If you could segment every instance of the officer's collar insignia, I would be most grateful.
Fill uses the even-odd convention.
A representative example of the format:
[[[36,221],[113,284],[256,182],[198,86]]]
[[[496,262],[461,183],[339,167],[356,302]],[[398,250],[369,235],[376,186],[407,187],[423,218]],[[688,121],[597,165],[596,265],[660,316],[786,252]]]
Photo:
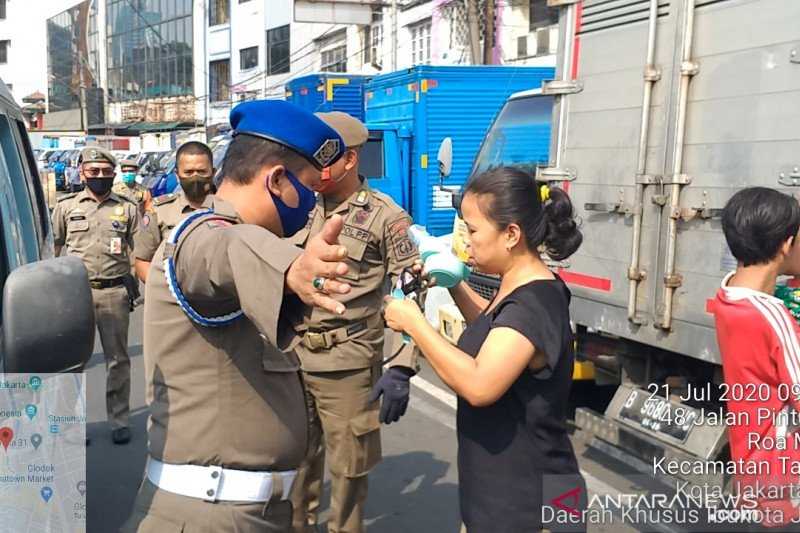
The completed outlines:
[[[117,206],[114,211],[115,215],[123,215],[124,213],[124,208],[121,206]]]
[[[327,167],[333,160],[339,151],[339,139],[327,139],[314,154],[315,161],[322,167]]]

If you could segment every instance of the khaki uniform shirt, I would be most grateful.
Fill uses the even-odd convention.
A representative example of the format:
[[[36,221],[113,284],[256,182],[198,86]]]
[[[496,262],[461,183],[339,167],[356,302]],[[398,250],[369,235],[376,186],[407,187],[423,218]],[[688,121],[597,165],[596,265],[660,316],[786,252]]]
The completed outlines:
[[[151,261],[162,240],[166,240],[174,227],[188,214],[194,210],[182,192],[159,196],[153,200],[152,210],[142,215],[139,234],[134,252],[134,257],[144,261]],[[203,208],[213,208],[213,195],[208,195],[203,204]]]
[[[112,187],[112,192],[116,193],[117,195],[125,197],[138,206],[140,206],[144,200],[147,189],[138,184],[135,184],[131,187],[120,181],[115,183]]]
[[[179,306],[165,280],[163,257],[166,242],[157,249],[146,285],[144,312],[144,358],[147,386],[146,395],[151,414],[148,426],[150,456],[168,463],[222,466],[237,469],[268,471],[297,469],[307,449],[307,417],[299,364],[293,353],[284,354],[278,347],[290,348],[294,335],[292,325],[284,320],[294,310],[298,319],[303,305],[297,297],[285,294],[284,279],[290,265],[302,251],[261,227],[241,223],[232,205],[217,198],[214,212],[229,222],[204,217],[188,226],[175,247],[176,276],[180,287],[190,304],[203,316],[219,316],[242,309],[245,315],[228,326],[207,328],[194,323]]]
[[[322,195],[318,195],[317,204],[310,215],[308,225],[291,239],[294,243],[304,246],[310,236],[318,234],[327,219],[334,214],[341,214],[346,220],[338,241],[348,249],[347,263],[350,271],[341,279],[351,284],[352,288],[348,294],[334,297],[346,305],[345,315],[339,316],[319,308],[306,308],[303,324],[297,327],[298,333],[329,331],[366,321],[367,328],[347,336],[347,341],[338,343],[328,350],[311,349],[302,343],[295,348],[305,371],[318,372],[365,368],[373,365],[383,357],[384,323],[382,316],[383,297],[391,291],[404,268],[412,266],[419,257],[417,249],[405,232],[411,223],[411,217],[387,195],[370,188],[364,179],[361,189],[326,214]],[[416,350],[410,343],[391,364],[414,368],[416,364]],[[392,333],[390,338],[393,352],[400,347],[401,335]]]
[[[52,216],[54,240],[56,246],[66,246],[67,254],[79,257],[87,268],[90,280],[114,279],[130,273],[130,257],[139,227],[138,212],[136,206],[128,200],[112,193],[100,204],[88,191],[84,191],[62,197],[55,206]]]

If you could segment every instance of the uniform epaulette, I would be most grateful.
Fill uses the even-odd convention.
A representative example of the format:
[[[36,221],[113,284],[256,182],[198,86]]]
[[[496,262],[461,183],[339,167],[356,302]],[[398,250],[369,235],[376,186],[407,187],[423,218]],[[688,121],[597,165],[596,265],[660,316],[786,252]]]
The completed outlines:
[[[177,197],[173,192],[168,194],[162,195],[157,197],[152,200],[154,206],[158,206],[175,201]]]
[[[58,198],[56,202],[60,202],[64,200],[74,198],[79,193],[75,192],[73,193],[69,193]]]
[[[137,202],[126,194],[118,193],[112,191],[110,195],[114,196],[120,203],[125,202],[131,203],[137,206]]]
[[[380,191],[373,189],[371,192],[373,197],[384,203],[387,207],[396,209],[400,211],[403,211],[402,207],[398,205],[392,197]]]

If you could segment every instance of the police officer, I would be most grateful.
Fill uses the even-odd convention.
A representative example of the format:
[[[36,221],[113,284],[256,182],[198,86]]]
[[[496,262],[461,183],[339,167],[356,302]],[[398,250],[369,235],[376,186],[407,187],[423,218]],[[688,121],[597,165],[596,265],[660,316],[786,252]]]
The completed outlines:
[[[231,113],[230,122],[235,134],[227,153],[213,210],[197,210],[183,219],[155,253],[146,288],[144,315],[144,355],[149,409],[149,459],[133,512],[122,531],[148,532],[187,531],[239,532],[288,531],[291,526],[290,489],[307,448],[307,419],[299,365],[290,348],[296,341],[289,319],[302,313],[303,305],[318,305],[341,315],[345,306],[331,297],[349,292],[349,285],[335,278],[347,273],[346,250],[335,242],[343,222],[337,216],[302,250],[281,239],[302,229],[314,204],[313,190],[320,180],[320,169],[340,158],[344,146],[338,134],[306,110],[285,101],[265,100],[240,103]]]
[[[124,444],[130,441],[131,435],[128,425],[130,386],[130,362],[127,350],[129,318],[129,297],[124,285],[124,276],[130,272],[130,256],[139,224],[136,205],[112,192],[115,158],[103,148],[87,147],[82,150],[80,158],[80,174],[85,186],[84,191],[63,196],[55,206],[52,217],[56,256],[65,245],[67,254],[81,257],[88,271],[95,311],[95,317],[106,361],[107,375],[106,406],[114,444]]]
[[[138,165],[136,161],[131,159],[125,159],[120,161],[121,180],[113,185],[112,191],[118,195],[127,198],[139,207],[140,213],[144,212],[144,206],[149,196],[147,189],[135,181],[138,169]]]
[[[146,280],[151,261],[160,243],[167,238],[174,227],[186,214],[201,208],[209,208],[213,206],[213,179],[215,172],[212,153],[206,144],[196,141],[189,141],[179,147],[176,154],[176,171],[182,188],[174,193],[163,195],[153,199],[153,209],[141,216],[141,226],[134,253],[136,260],[135,268],[137,275],[142,281]]]
[[[354,289],[340,300],[348,306],[343,316],[320,309],[308,309],[298,331],[305,334],[296,351],[301,361],[310,410],[311,434],[311,456],[300,470],[292,498],[294,509],[293,528],[297,533],[315,529],[326,456],[331,474],[331,515],[328,532],[363,532],[363,509],[367,494],[368,472],[381,459],[380,418],[385,422],[396,421],[403,413],[408,401],[408,380],[414,372],[413,348],[409,346],[393,364],[378,386],[379,391],[397,382],[400,387],[390,387],[379,418],[378,404],[369,396],[380,376],[383,358],[384,326],[381,311],[387,278],[394,284],[405,268],[413,265],[419,254],[405,231],[411,223],[410,216],[387,195],[372,189],[358,172],[360,150],[368,138],[368,131],[360,121],[344,112],[317,113],[316,115],[340,134],[348,149],[339,161],[324,170],[316,206],[305,229],[295,237],[298,245],[322,231],[325,221],[334,215],[341,215],[345,221],[339,242],[348,249],[349,272],[345,277]]]

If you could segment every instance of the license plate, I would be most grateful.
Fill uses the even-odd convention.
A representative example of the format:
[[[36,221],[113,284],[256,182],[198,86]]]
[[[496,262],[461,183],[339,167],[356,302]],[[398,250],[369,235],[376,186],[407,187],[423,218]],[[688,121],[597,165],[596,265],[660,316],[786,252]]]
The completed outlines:
[[[619,417],[646,430],[668,436],[680,442],[685,442],[695,425],[700,415],[698,410],[688,406],[670,401],[662,397],[653,395],[648,392],[634,389],[630,393],[619,413]]]

